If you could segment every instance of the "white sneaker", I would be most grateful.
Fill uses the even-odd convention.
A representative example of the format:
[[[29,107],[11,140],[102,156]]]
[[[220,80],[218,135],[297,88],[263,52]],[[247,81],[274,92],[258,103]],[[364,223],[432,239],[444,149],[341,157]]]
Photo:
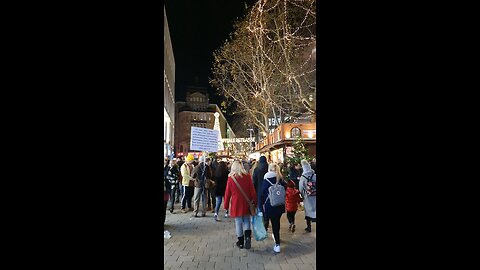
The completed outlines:
[[[280,253],[280,245],[275,245],[273,249],[275,251],[273,252]]]
[[[228,218],[228,212],[226,212],[224,216],[226,218]]]

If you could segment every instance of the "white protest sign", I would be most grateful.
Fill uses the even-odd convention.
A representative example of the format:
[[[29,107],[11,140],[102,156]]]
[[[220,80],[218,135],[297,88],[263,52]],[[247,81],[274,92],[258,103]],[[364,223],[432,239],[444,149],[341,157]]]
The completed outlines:
[[[197,151],[218,152],[218,139],[219,134],[218,130],[208,129],[205,128],[191,127],[191,134],[190,149]]]

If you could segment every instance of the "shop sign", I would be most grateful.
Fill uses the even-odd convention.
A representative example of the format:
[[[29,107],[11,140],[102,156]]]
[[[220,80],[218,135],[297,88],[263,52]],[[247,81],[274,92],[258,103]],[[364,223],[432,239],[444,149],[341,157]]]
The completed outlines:
[[[221,142],[228,143],[239,143],[250,142],[254,142],[254,138],[226,138],[221,140],[223,141]]]

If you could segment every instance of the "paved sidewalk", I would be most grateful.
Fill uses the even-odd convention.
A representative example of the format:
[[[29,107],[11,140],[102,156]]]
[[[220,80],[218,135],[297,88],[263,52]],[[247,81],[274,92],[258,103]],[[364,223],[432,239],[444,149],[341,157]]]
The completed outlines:
[[[282,215],[280,232],[281,238],[281,253],[277,254],[272,251],[274,243],[271,234],[271,229],[267,231],[269,237],[263,241],[256,242],[252,234],[252,247],[248,250],[239,248],[235,246],[236,239],[234,219],[230,218],[224,218],[223,204],[221,208],[221,222],[214,222],[213,213],[207,212],[207,217],[192,218],[192,212],[182,213],[179,204],[175,204],[176,209],[173,214],[167,213],[165,228],[170,232],[172,237],[164,240],[164,269],[180,269],[184,270],[191,269],[274,269],[279,270],[294,269],[316,269],[316,223],[312,223],[312,233],[305,233],[306,224],[303,211],[298,211],[296,215],[296,231],[293,233],[288,230],[288,222],[285,214]]]

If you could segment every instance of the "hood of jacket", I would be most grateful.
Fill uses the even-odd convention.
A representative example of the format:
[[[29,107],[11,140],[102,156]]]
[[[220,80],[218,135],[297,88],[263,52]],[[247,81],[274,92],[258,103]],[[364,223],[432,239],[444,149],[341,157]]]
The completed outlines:
[[[261,156],[259,159],[260,164],[259,165],[261,165],[263,163],[265,163],[266,165],[267,161],[265,156]]]
[[[266,179],[270,178],[275,177],[277,176],[275,172],[270,171],[268,172],[264,175],[264,179]]]

